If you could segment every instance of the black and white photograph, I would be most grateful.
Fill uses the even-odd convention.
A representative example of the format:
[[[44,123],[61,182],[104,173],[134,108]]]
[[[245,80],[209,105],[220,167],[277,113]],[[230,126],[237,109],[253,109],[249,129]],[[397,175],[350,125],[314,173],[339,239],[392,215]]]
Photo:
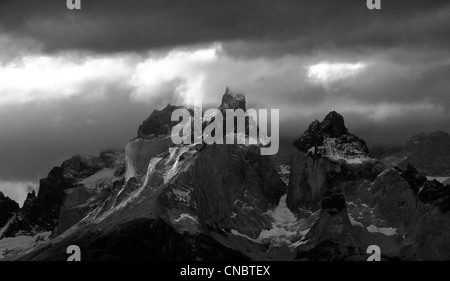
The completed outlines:
[[[79,0],[0,0],[0,261],[122,261],[184,263],[169,270],[179,278],[198,277],[208,279],[244,276],[256,278],[276,277],[275,266],[308,267],[308,261],[450,261],[450,1],[421,0]],[[203,262],[214,262],[212,266],[202,266]]]

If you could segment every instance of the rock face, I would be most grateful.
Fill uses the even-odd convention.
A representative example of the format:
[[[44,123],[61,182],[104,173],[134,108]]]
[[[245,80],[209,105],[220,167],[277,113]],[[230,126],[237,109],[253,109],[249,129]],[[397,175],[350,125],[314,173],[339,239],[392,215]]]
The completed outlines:
[[[89,173],[76,176],[73,180],[73,188],[65,189],[64,201],[60,208],[60,213],[58,221],[57,233],[62,233],[77,223],[96,208],[103,203],[124,180],[125,172],[124,153],[119,151],[107,151],[100,153],[99,157],[88,157],[80,162],[84,163],[87,161],[92,169]],[[73,178],[74,173],[70,173]],[[92,166],[93,162],[96,165]]]
[[[403,177],[403,174],[394,169],[389,169],[380,174],[371,185],[369,189],[370,196],[367,201],[368,204],[371,209],[372,219],[369,221],[370,225],[376,225],[379,227],[389,227],[396,228],[399,235],[404,229],[409,228],[417,206],[416,196],[413,189]]]
[[[414,165],[420,173],[426,176],[444,176],[442,177],[450,176],[450,135],[446,132],[440,131],[429,133],[421,133],[414,136],[408,141],[406,143],[400,152],[387,155],[383,158],[383,162],[392,166],[396,165],[404,169],[409,164]]]
[[[125,150],[126,176],[126,181],[133,177],[139,178],[143,176],[147,173],[147,169],[151,159],[167,150],[173,144],[170,136],[166,136],[159,138],[148,139],[142,138],[137,138],[128,142]]]
[[[111,180],[120,174],[124,172],[123,154],[119,152],[104,151],[97,157],[88,157],[77,155],[66,161],[59,167],[53,168],[45,179],[40,179],[38,196],[33,192],[28,195],[22,208],[16,212],[16,215],[7,228],[4,233],[4,237],[12,237],[20,234],[33,235],[37,233],[49,231],[60,233],[79,221],[102,202],[109,193],[113,185]]]
[[[300,207],[312,210],[319,210],[319,204],[325,191],[330,184],[331,175],[338,175],[342,178],[353,178],[365,173],[369,176],[374,176],[372,171],[374,160],[370,156],[365,141],[349,133],[345,126],[343,117],[339,114],[335,112],[330,112],[322,122],[315,120],[304,133],[302,137],[295,141],[294,144],[299,150],[292,158],[291,169],[287,202],[290,209],[295,210]],[[305,157],[301,156],[304,152]]]
[[[50,231],[54,231],[57,227],[59,215],[59,210],[64,200],[64,188],[70,188],[70,183],[63,178],[63,169],[60,167],[55,167],[50,172],[47,178],[40,180],[39,187],[39,196],[37,197],[34,191],[28,195],[23,206],[5,231],[4,236],[9,237],[21,234],[28,234],[33,235],[38,232]]]
[[[314,224],[298,243],[296,260],[365,260],[364,251],[368,245],[378,245],[382,250],[382,259],[427,260],[447,260],[450,256],[450,235],[446,234],[450,228],[449,203],[449,190],[447,186],[435,180],[431,182],[411,164],[407,164],[405,169],[391,166],[371,158],[364,141],[349,133],[340,115],[332,111],[323,122],[314,121],[302,137],[296,141],[295,145],[299,150],[292,158],[287,202],[290,209],[306,220],[314,220]]]
[[[8,197],[5,197],[3,193],[1,191],[0,194],[0,230],[8,224],[8,223],[15,215],[15,214],[19,209],[19,205],[14,201]],[[0,238],[2,237],[3,233],[0,231]]]
[[[316,210],[320,208],[320,203],[325,192],[329,185],[328,174],[333,171],[339,171],[341,166],[325,158],[311,156],[309,155],[305,156],[300,152],[296,152],[292,158],[287,201],[288,207],[292,210],[303,208],[311,210]]]
[[[109,165],[80,181],[85,185],[74,185],[66,196],[61,210],[79,210],[80,214],[70,212],[72,220],[62,217],[65,225],[60,220],[60,228],[67,229],[63,234],[51,240],[51,246],[43,246],[22,259],[43,260],[66,259],[66,245],[75,244],[90,250],[82,255],[84,260],[107,260],[111,259],[132,260],[200,260],[246,260],[256,256],[262,258],[265,254],[264,246],[253,241],[261,241],[261,233],[273,227],[273,218],[268,212],[277,207],[281,198],[286,192],[286,186],[274,167],[270,156],[260,156],[260,145],[226,145],[212,144],[173,145],[169,142],[171,129],[174,124],[169,121],[171,112],[177,107],[169,106],[161,111],[155,111],[139,128],[138,137],[130,141],[123,157],[125,174],[103,182],[103,186],[95,196],[90,194],[92,183],[96,179],[104,177],[105,169],[112,169]],[[221,109],[245,108],[245,97],[227,90],[222,100]]]
[[[427,179],[427,178],[419,173],[413,165],[409,164],[408,163],[406,170],[402,172],[401,176],[406,180],[416,194],[417,193],[419,192],[419,187],[428,180]],[[401,171],[401,170],[397,168],[397,170]]]
[[[212,145],[206,147],[199,154],[194,165],[193,174],[194,196],[198,210],[199,219],[207,225],[216,225],[219,221],[221,228],[238,230],[242,233],[254,238],[258,237],[261,230],[271,226],[271,222],[265,214],[270,208],[277,205],[281,197],[286,191],[283,183],[269,158],[259,155],[259,149],[255,147],[251,148],[245,148],[235,145]]]
[[[342,260],[353,255],[359,255],[361,251],[358,247],[353,236],[351,224],[347,211],[344,195],[338,190],[334,188],[328,188],[322,198],[320,215],[304,238],[308,243],[297,248],[297,254],[296,259],[305,260]]]

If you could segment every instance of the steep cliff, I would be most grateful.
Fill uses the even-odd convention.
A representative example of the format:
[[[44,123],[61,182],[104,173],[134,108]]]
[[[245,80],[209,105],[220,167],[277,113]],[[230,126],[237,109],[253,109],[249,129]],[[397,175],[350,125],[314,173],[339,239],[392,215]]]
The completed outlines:
[[[449,206],[449,188],[436,180],[430,181],[412,165],[407,163],[405,170],[371,158],[364,141],[347,131],[342,116],[332,111],[322,122],[314,121],[302,137],[295,142],[295,146],[300,150],[292,156],[288,196],[288,207],[300,216],[307,217],[320,212],[308,233],[297,244],[297,260],[364,260],[364,250],[370,245],[378,245],[381,249],[383,259],[429,260],[444,260],[450,258],[449,251],[450,241],[447,229],[450,225]]]

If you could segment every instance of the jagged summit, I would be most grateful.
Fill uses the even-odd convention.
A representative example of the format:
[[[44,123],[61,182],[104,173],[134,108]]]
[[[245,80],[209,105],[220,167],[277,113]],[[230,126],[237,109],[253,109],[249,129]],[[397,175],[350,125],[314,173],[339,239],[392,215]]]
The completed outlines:
[[[340,162],[344,161],[353,164],[359,164],[369,159],[369,151],[365,142],[365,141],[354,135],[349,133],[347,128],[345,126],[345,122],[343,116],[333,110],[332,112],[328,113],[322,122],[316,120],[312,122],[301,138],[295,141],[294,145],[301,151],[312,155],[326,157]]]
[[[143,137],[153,135],[157,136],[162,135],[170,134],[170,129],[179,122],[175,122],[171,121],[171,116],[174,110],[184,107],[182,106],[176,106],[169,104],[164,108],[160,110],[155,109],[147,119],[143,121],[143,123],[139,126],[138,133],[138,137]]]
[[[152,136],[156,136],[166,135],[170,134],[172,127],[176,125],[179,121],[171,121],[171,115],[176,109],[185,108],[189,110],[193,115],[193,108],[188,107],[184,106],[179,106],[168,104],[167,106],[160,110],[155,109],[147,119],[139,126],[138,133],[138,138],[144,138]],[[221,105],[219,107],[220,110],[223,111],[227,109],[241,109],[246,110],[246,106],[245,95],[227,87],[222,99]]]
[[[343,116],[336,112],[337,111],[331,111],[333,112],[328,113],[325,118],[321,124],[321,132],[326,134],[330,136],[331,137],[336,138],[348,133]]]
[[[241,109],[246,110],[246,106],[245,95],[236,91],[232,90],[228,87],[227,87],[222,99],[221,105],[219,107],[220,110],[231,109]]]
[[[379,245],[383,252],[383,259],[430,260],[449,260],[450,230],[450,188],[435,180],[429,181],[410,163],[406,169],[387,167],[369,157],[365,142],[349,132],[341,115],[335,111],[328,113],[322,122],[315,120],[296,143],[297,149],[292,150],[288,192],[270,157],[261,156],[255,145],[176,145],[164,134],[171,128],[170,115],[177,106],[169,105],[161,110],[155,110],[139,129],[141,136],[128,142],[125,152],[105,150],[96,157],[75,156],[53,169],[46,178],[40,181],[39,194],[30,193],[22,209],[0,193],[0,236],[23,240],[23,236],[29,236],[30,246],[0,249],[0,259],[41,260],[67,260],[67,245],[78,245],[83,251],[83,260],[241,260],[367,260],[366,248],[370,245]],[[245,97],[226,89],[221,108],[245,108]],[[431,133],[433,139],[445,140],[446,132]]]

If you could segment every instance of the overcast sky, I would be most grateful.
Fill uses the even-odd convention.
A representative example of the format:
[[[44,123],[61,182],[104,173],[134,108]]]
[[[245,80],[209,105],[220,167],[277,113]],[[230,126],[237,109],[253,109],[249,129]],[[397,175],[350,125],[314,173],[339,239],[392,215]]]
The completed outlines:
[[[275,0],[220,0],[179,0],[147,1],[82,0],[82,11],[68,10],[65,0],[40,1],[34,0],[0,0],[0,190],[21,201],[25,195],[14,193],[21,186],[36,183],[39,178],[45,177],[51,168],[76,153],[95,154],[106,148],[123,148],[128,140],[135,136],[138,126],[153,110],[169,104],[187,103],[194,98],[202,98],[205,104],[218,104],[227,86],[245,93],[248,105],[257,108],[280,108],[282,134],[300,136],[313,119],[322,119],[331,109],[343,113],[348,128],[371,144],[400,144],[420,131],[450,130],[450,4],[446,1],[418,0],[382,0],[382,10],[372,11],[367,9],[365,0]]]

